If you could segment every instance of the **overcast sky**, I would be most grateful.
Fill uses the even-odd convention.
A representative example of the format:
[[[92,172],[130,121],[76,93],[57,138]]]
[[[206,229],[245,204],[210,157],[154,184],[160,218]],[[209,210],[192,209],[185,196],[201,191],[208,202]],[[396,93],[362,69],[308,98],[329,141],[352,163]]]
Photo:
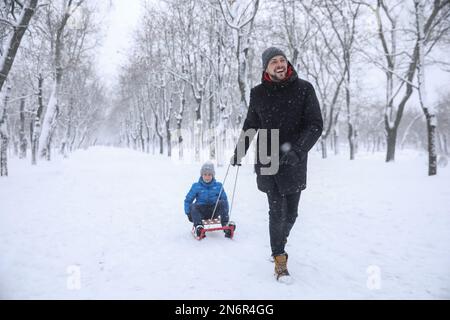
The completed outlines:
[[[105,82],[111,85],[116,81],[120,65],[125,62],[126,53],[132,42],[132,37],[133,31],[136,27],[140,16],[141,0],[112,0],[113,7],[106,13],[106,35],[100,48],[98,58],[98,66],[99,72]]]

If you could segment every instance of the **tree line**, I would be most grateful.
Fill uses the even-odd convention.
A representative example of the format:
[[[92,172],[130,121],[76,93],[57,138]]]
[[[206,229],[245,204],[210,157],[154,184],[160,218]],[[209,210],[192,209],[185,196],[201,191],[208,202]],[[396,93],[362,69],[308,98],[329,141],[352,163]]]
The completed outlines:
[[[50,160],[53,149],[66,156],[75,149],[105,142],[182,159],[191,154],[197,161],[205,151],[208,157],[222,163],[227,161],[226,151],[233,145],[249,104],[250,89],[260,82],[262,74],[260,54],[266,48],[273,45],[284,50],[301,77],[311,82],[315,88],[321,105],[325,126],[318,148],[323,158],[327,158],[330,150],[336,154],[342,152],[339,146],[348,146],[348,158],[354,160],[360,150],[385,152],[387,162],[394,161],[397,147],[413,147],[427,150],[429,156],[428,175],[437,174],[438,156],[448,156],[450,97],[446,92],[436,102],[429,99],[426,88],[429,70],[450,71],[448,58],[445,53],[450,43],[450,0],[338,0],[320,1],[272,0],[177,0],[141,1],[141,16],[133,35],[133,44],[127,51],[125,64],[121,66],[119,80],[112,90],[108,90],[99,78],[95,65],[95,48],[99,46],[102,20],[95,2],[87,1],[3,0],[0,4],[0,149],[1,175],[7,175],[7,160],[8,150],[23,158],[30,152],[33,165],[41,158]]]

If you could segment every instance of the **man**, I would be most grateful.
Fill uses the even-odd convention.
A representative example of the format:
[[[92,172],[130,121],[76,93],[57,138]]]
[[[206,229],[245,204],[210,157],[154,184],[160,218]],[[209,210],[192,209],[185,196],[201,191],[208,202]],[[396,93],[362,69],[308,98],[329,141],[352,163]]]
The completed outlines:
[[[287,282],[291,281],[287,266],[288,254],[284,251],[287,239],[298,215],[298,206],[301,193],[306,187],[307,155],[321,135],[323,128],[323,122],[320,107],[313,86],[308,82],[299,78],[283,51],[272,46],[263,52],[262,57],[263,72],[262,82],[251,90],[249,108],[238,143],[231,161],[231,166],[240,165],[242,159],[247,151],[255,132],[259,131],[257,146],[257,157],[255,167],[258,189],[267,194],[269,206],[269,228],[271,249],[275,264],[275,276],[278,281]],[[277,172],[266,174],[264,170],[272,163],[279,164]],[[274,145],[272,139],[276,139],[278,133],[278,150],[272,150]],[[263,128],[270,132],[265,135],[260,134]],[[268,154],[260,154],[262,145]],[[253,134],[246,133],[252,128]],[[270,164],[266,161],[269,154]]]

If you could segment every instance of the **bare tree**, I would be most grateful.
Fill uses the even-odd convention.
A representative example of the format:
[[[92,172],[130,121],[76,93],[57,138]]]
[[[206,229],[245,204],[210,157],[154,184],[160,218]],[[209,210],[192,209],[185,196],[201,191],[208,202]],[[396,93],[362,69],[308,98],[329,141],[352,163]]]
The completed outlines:
[[[249,71],[248,61],[249,59],[250,41],[254,26],[254,21],[259,5],[259,0],[239,1],[219,1],[218,2],[223,16],[228,26],[232,29],[235,34],[235,52],[238,64],[238,82],[241,98],[241,109],[238,118],[238,126],[242,120],[242,113],[248,109],[250,96]]]
[[[12,67],[23,37],[35,12],[39,0],[30,0],[23,3],[16,0],[5,0],[0,6],[0,29],[2,32],[0,39],[0,98],[5,83]],[[10,88],[3,93],[4,98],[0,100],[0,107],[2,111],[0,114],[0,138],[1,142],[0,151],[0,175],[4,176],[8,175],[7,162],[7,151],[9,139],[7,129],[7,103],[9,98]]]
[[[437,175],[436,133],[437,119],[436,115],[437,111],[435,107],[428,103],[425,88],[425,60],[427,39],[426,36],[426,32],[430,32],[428,27],[428,31],[425,24],[425,5],[424,0],[414,0],[414,5],[416,20],[416,32],[417,42],[416,46],[417,60],[417,86],[420,104],[426,118],[428,142],[428,176]],[[439,19],[446,22],[450,17],[450,1],[435,1],[434,6],[438,5],[441,11]],[[443,34],[449,30],[450,24],[449,24],[439,33],[439,35]],[[434,41],[439,41],[440,35]]]
[[[51,156],[51,144],[54,132],[57,125],[57,119],[59,115],[61,87],[64,70],[63,59],[64,36],[66,27],[69,19],[85,0],[72,1],[74,0],[61,0],[56,3],[61,7],[49,6],[47,9],[47,19],[46,21],[47,27],[52,36],[51,45],[53,49],[53,66],[54,70],[52,92],[44,116],[39,141],[39,150],[40,156],[50,160]]]
[[[330,23],[332,29],[337,38],[340,45],[340,50],[344,67],[344,77],[345,100],[347,115],[348,139],[350,150],[350,161],[355,158],[356,131],[351,102],[351,73],[352,53],[354,52],[354,48],[356,32],[356,24],[360,9],[360,4],[354,4],[346,0],[342,1],[338,0],[329,2],[325,0],[325,11]]]
[[[287,40],[291,52],[293,52],[293,61],[297,61],[298,69],[304,70],[305,74],[313,83],[316,89],[321,106],[322,114],[324,122],[324,129],[321,138],[321,143],[322,157],[327,158],[327,139],[332,132],[337,140],[337,130],[336,128],[340,105],[338,101],[342,86],[346,77],[345,67],[342,63],[342,57],[338,54],[340,51],[336,36],[331,36],[323,30],[323,26],[324,22],[319,17],[313,16],[312,4],[304,2],[301,3],[303,10],[295,10],[297,3],[293,1],[287,6],[286,0],[282,0],[283,4],[283,14]],[[338,152],[337,146],[334,152]],[[297,11],[297,17],[294,16]],[[300,20],[299,17],[305,17]]]
[[[360,4],[345,0],[334,0],[332,1],[323,1],[313,4],[302,3],[305,10],[309,15],[307,16],[314,21],[322,37],[322,40],[329,52],[335,59],[338,72],[334,77],[334,81],[336,84],[331,105],[336,103],[339,93],[341,84],[344,84],[345,96],[346,116],[348,132],[348,141],[350,150],[350,160],[355,159],[356,145],[356,132],[354,114],[351,101],[351,82],[353,55],[355,48],[355,40],[357,32],[357,21],[360,14]],[[339,111],[333,117],[331,114],[327,117],[329,121],[325,128],[325,135],[329,134],[329,129],[333,121],[338,119]],[[336,137],[337,130],[334,132]]]
[[[375,7],[372,3],[357,1],[369,8],[375,14],[377,25],[377,35],[382,51],[380,55],[381,62],[374,53],[359,49],[365,56],[385,73],[386,79],[386,106],[384,110],[387,145],[386,162],[394,161],[398,129],[407,103],[418,86],[414,82],[419,62],[421,56],[419,52],[421,43],[423,53],[421,57],[425,58],[448,31],[449,1],[435,0],[432,4],[428,1],[422,5],[426,6],[423,16],[423,39],[417,36],[417,28],[415,22],[411,25],[400,25],[402,14],[410,14],[408,3],[401,1],[387,3],[383,0],[377,0]],[[407,21],[416,21],[416,16],[413,10],[413,17]],[[416,35],[410,42],[410,34]],[[408,47],[409,42],[413,43]]]
[[[0,25],[6,25],[12,31],[0,51],[0,91],[1,91],[10,71],[12,66],[22,39],[35,12],[39,0],[29,0],[22,4],[20,1],[14,0],[5,0],[3,3],[4,8],[1,8]],[[19,17],[16,19],[17,7],[21,8]]]

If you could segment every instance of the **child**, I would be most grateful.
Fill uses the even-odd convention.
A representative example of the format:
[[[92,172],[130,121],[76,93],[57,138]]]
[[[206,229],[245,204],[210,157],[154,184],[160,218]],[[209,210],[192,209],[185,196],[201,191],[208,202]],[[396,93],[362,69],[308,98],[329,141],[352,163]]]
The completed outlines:
[[[215,175],[214,164],[211,162],[206,162],[201,168],[199,182],[194,183],[186,196],[184,203],[184,210],[190,222],[193,222],[195,230],[195,235],[199,238],[201,237],[203,228],[202,219],[207,219],[220,217],[222,226],[226,226],[228,224],[229,218],[228,214],[229,208],[227,197],[225,192],[222,188],[222,183],[216,181],[214,177]],[[226,238],[231,236],[231,230],[224,230]],[[217,204],[217,207],[213,218],[212,215],[220,193],[220,198]]]

